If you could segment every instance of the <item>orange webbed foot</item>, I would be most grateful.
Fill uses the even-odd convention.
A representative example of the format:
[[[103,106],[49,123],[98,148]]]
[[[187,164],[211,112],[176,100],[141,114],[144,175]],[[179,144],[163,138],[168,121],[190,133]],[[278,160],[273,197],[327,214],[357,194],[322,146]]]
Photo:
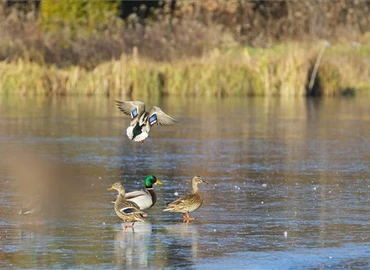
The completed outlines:
[[[183,222],[189,223],[191,220],[195,220],[195,218],[191,218],[188,212],[184,214],[183,215]]]

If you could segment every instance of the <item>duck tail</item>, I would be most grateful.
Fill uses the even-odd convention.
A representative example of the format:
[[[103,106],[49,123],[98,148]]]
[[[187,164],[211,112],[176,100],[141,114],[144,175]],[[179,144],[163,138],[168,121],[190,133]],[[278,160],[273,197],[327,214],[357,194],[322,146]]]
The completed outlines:
[[[133,133],[134,127],[133,126],[129,126],[126,131],[126,133],[128,137],[128,138],[132,140],[134,138],[134,134]]]
[[[133,138],[134,141],[139,142],[143,141],[148,137],[148,133],[147,132],[143,132],[139,134]]]

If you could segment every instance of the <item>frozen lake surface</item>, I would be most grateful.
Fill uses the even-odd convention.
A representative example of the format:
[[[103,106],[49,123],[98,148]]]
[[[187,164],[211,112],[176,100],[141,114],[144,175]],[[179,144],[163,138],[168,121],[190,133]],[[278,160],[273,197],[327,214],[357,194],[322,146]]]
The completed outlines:
[[[0,97],[0,268],[28,268],[39,269],[62,268],[119,269],[166,269],[177,268],[202,269],[314,269],[370,268],[370,237],[369,230],[370,208],[370,98],[306,99],[264,98],[212,99],[199,100],[179,98],[168,98],[148,104],[155,105],[182,122],[172,127],[154,127],[144,145],[128,140],[125,130],[130,120],[116,109],[113,99],[95,98],[10,98]],[[128,191],[143,188],[144,179],[147,174],[155,174],[165,185],[154,187],[158,197],[157,205],[146,211],[149,216],[146,223],[137,223],[134,230],[123,231],[121,220],[115,215],[112,202],[116,194],[106,190],[113,183],[121,180]],[[190,191],[190,180],[195,175],[199,175],[210,184],[199,185],[205,199],[202,207],[192,214],[197,219],[189,224],[183,224],[181,215],[162,211],[168,202]],[[25,186],[34,182],[40,184],[40,191],[49,194],[50,208],[42,215],[34,217],[17,215]],[[17,149],[17,156],[8,149]]]

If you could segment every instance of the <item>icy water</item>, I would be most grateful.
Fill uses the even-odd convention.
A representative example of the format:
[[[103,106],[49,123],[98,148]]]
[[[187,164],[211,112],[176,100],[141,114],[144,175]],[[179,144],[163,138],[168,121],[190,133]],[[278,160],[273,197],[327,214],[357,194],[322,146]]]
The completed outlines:
[[[370,98],[304,99],[270,98],[202,99],[167,98],[153,102],[182,123],[172,127],[154,127],[143,145],[129,140],[124,132],[130,120],[116,109],[113,99],[95,98],[0,98],[0,269],[22,268],[43,269],[57,268],[82,269],[176,269],[338,269],[345,268],[370,269]],[[144,177],[149,174],[155,174],[165,185],[155,187],[158,198],[157,204],[146,212],[149,216],[146,223],[137,223],[134,230],[123,231],[121,220],[114,214],[112,202],[116,194],[106,190],[111,184],[121,180],[128,191],[143,187]],[[197,220],[184,225],[180,214],[162,212],[166,203],[189,191],[191,177],[198,174],[209,183],[199,186],[204,196],[203,206],[191,215]],[[19,205],[28,188],[48,195],[48,210],[42,215],[30,217],[18,215]]]

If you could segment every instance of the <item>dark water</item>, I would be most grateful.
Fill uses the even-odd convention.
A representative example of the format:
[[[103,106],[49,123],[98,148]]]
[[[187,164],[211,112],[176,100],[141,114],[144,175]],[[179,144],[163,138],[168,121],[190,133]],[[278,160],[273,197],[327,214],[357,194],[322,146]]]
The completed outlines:
[[[165,268],[225,269],[370,268],[370,237],[369,230],[370,208],[370,101],[369,97],[346,99],[298,99],[272,98],[208,99],[201,100],[174,98],[151,101],[182,122],[174,127],[154,127],[144,145],[132,142],[125,136],[125,129],[129,122],[115,107],[113,99],[81,98],[0,98],[0,268],[37,268],[152,269]],[[135,231],[122,231],[122,223],[115,215],[111,202],[115,194],[106,190],[112,183],[122,180],[127,190],[142,188],[146,174],[154,174],[163,182],[164,186],[155,186],[159,201],[152,209],[147,210],[148,222],[135,225]],[[162,212],[165,204],[188,191],[190,180],[195,175],[200,175],[210,184],[200,186],[204,196],[204,205],[191,215],[197,219],[188,225],[182,223],[181,215]],[[39,184],[41,191],[50,194],[50,205],[63,198],[68,207],[51,207],[42,216],[28,217],[18,215],[19,205],[27,185],[33,181]],[[50,163],[57,168],[48,173]],[[16,155],[10,149],[16,149]]]

